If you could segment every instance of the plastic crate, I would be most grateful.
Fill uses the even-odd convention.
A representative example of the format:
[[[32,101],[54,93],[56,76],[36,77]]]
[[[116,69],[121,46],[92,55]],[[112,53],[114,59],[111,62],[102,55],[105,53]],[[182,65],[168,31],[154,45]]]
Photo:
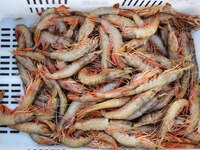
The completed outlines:
[[[11,51],[16,48],[17,44],[15,38],[15,25],[20,23],[25,25],[30,26],[37,22],[38,18],[37,14],[48,8],[56,7],[62,4],[65,4],[73,10],[90,11],[96,7],[105,6],[111,6],[116,3],[120,3],[120,7],[125,8],[144,7],[158,5],[168,2],[172,4],[173,7],[179,11],[186,13],[200,15],[200,0],[109,0],[46,0],[0,0],[0,64],[0,89],[6,92],[2,102],[1,103],[6,105],[12,109],[16,107],[18,103],[14,100],[19,97],[19,93],[23,95],[23,90],[21,81],[19,77],[15,58],[10,52]],[[72,149],[65,146],[60,145],[56,146],[43,146],[39,145],[32,141],[28,134],[17,131],[9,128],[5,126],[0,126],[0,150],[59,150]],[[198,66],[200,66],[200,42],[198,42],[200,35],[200,31],[193,31],[192,34],[194,41],[196,52],[196,57],[198,62]],[[87,148],[80,148],[83,149],[89,149]]]

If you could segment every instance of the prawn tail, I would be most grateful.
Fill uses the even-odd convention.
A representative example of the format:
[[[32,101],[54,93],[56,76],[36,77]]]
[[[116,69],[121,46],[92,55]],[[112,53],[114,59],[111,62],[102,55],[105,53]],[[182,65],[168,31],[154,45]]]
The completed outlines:
[[[44,55],[48,57],[50,57],[50,53],[46,51],[41,50],[37,50],[37,52]]]
[[[120,5],[119,3],[115,3],[113,6],[113,8],[114,8],[118,9]]]
[[[101,19],[95,16],[89,16],[86,18],[93,22],[100,23],[101,21]]]
[[[62,5],[57,8],[55,8],[54,12],[57,13],[62,12],[66,12],[64,13],[68,12],[69,14],[68,15],[70,15],[69,11],[69,7],[65,6],[66,5]],[[64,14],[66,15],[68,14]]]
[[[10,110],[11,109],[6,106],[2,104],[0,106],[0,113],[7,114],[11,114],[13,112]]]
[[[28,48],[23,48],[20,50],[25,51],[30,51],[35,50],[35,47],[26,47]]]
[[[125,66],[124,62],[121,60],[119,56],[114,53],[112,53],[111,56],[112,62],[113,60],[114,65],[120,68],[124,68]]]
[[[68,98],[71,100],[77,100],[78,98],[78,96],[74,94],[68,94]]]
[[[41,31],[40,30],[36,28],[34,35],[34,41],[37,46],[37,42],[38,44],[39,42]]]
[[[21,51],[19,50],[13,50],[11,53],[14,55],[21,55]]]

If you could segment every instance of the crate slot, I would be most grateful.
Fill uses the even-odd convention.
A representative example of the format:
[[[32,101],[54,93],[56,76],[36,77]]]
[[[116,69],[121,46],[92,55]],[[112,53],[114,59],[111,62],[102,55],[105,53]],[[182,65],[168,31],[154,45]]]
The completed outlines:
[[[36,4],[36,0],[33,0],[33,3]]]
[[[8,88],[9,84],[0,84],[0,87],[6,87],[7,86]]]
[[[55,4],[55,0],[52,0],[52,4]]]
[[[19,72],[17,72],[15,73],[10,74],[13,76],[19,76]]]
[[[7,34],[2,33],[4,34],[1,34],[1,36],[9,36],[11,35],[6,33]]]
[[[42,6],[41,9],[42,13],[44,10],[44,8]]]
[[[30,1],[28,0],[27,1],[27,2],[30,6]]]
[[[0,104],[8,104],[8,101],[0,101]],[[5,98],[4,96],[3,98]],[[7,97],[8,99],[8,96]]]
[[[10,45],[1,45],[1,47],[10,47]]]
[[[8,73],[0,73],[0,76],[8,76],[10,74]]]
[[[13,134],[20,133],[20,131],[15,130],[11,130],[10,133],[15,133]]]
[[[141,7],[144,2],[144,0],[140,3],[139,7],[140,5]]]
[[[151,6],[154,6],[156,2],[155,0]]]
[[[22,90],[11,90],[11,92],[20,92]]]
[[[151,1],[148,1],[145,6],[146,8],[148,6]]]
[[[8,95],[4,95],[3,98],[8,98],[9,96]]]
[[[49,4],[49,2],[50,1],[46,0],[46,4]]]
[[[35,8],[35,10],[38,14],[39,12],[38,8]]]
[[[161,5],[163,2],[164,1],[160,1],[158,5]]]
[[[67,4],[67,0],[65,0],[65,4]]]
[[[0,58],[3,59],[9,59],[11,57],[9,56],[1,56]]]
[[[137,6],[135,5],[137,4],[139,0],[136,0],[136,1],[133,6]]]
[[[31,13],[33,13],[33,11],[31,7],[29,7]]]
[[[13,45],[13,47],[17,47],[17,45]]]
[[[0,125],[0,127],[7,127],[7,125]]]
[[[10,62],[0,62],[0,64],[10,64]]]
[[[130,3],[129,1],[128,6],[132,3],[132,0],[130,0]]]
[[[42,4],[42,0],[39,0],[39,3]]]
[[[10,31],[10,28],[1,28],[1,31]]]
[[[11,98],[20,98],[20,96],[16,95],[12,95]]]
[[[122,6],[124,6],[126,2],[126,0],[124,0],[122,4]]]
[[[18,104],[18,102],[16,101],[11,101],[11,104]]]
[[[0,70],[9,70],[9,68],[7,67],[0,67]]]
[[[1,42],[10,42],[10,39],[1,39]]]
[[[0,133],[7,133],[7,131],[5,130],[0,130]]]
[[[5,89],[0,89],[1,90],[5,92],[9,92],[9,90]]]
[[[18,84],[11,84],[11,86],[16,87],[20,87],[22,85]]]

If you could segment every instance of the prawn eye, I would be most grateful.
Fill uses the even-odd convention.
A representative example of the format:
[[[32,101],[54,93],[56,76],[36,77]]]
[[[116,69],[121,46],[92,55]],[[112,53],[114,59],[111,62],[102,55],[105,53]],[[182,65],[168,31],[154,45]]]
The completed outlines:
[[[125,56],[120,56],[122,60],[123,58],[125,61]]]

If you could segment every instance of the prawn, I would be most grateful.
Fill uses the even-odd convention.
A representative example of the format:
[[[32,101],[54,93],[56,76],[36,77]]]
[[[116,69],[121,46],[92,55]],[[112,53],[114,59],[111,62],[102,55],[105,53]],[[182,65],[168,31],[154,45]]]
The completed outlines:
[[[85,93],[87,90],[87,88],[83,85],[79,83],[75,80],[72,79],[72,78],[68,78],[66,79],[58,80],[58,82],[61,88],[71,92],[77,93],[82,94],[80,93]]]
[[[74,102],[76,101],[72,102],[66,112],[58,125],[57,130],[58,133],[61,133],[65,130],[63,129],[67,129],[74,123],[77,111],[85,106],[86,105],[80,102]]]
[[[114,80],[132,72],[132,69],[131,68],[115,69],[110,69],[100,72],[102,73],[96,74],[91,74],[90,76],[88,69],[89,68],[83,68],[78,74],[78,78],[81,83],[88,85],[94,85],[106,83]]]
[[[9,127],[20,131],[28,133],[32,133],[42,135],[50,135],[52,132],[46,124],[39,123],[33,122],[26,122],[17,124],[13,125],[10,125]]]
[[[109,120],[105,118],[92,118],[87,120],[81,121],[77,121],[74,125],[74,126],[76,129],[85,131],[90,130],[103,130],[108,126]]]
[[[131,55],[127,53],[120,53],[118,54],[117,54],[124,63],[130,66],[135,68],[140,71],[148,70],[152,70],[154,67],[149,64],[148,64],[142,60],[140,56],[139,55],[135,53]]]
[[[146,138],[144,137],[138,137],[138,138],[133,135],[128,135],[127,133],[119,132],[106,132],[109,134],[118,142],[123,145],[130,147],[142,148],[155,149],[156,147],[156,145]]]
[[[33,114],[34,116],[33,112],[22,111],[16,110],[12,111],[7,107],[6,106],[1,104],[0,107],[0,124],[3,125],[13,125],[17,123],[21,123],[23,122],[30,121],[34,118]]]
[[[17,61],[25,68],[30,71],[36,71],[36,68],[32,61],[28,58],[27,58],[20,56],[15,56]]]
[[[47,31],[42,31],[40,37],[40,38],[36,46],[40,46],[38,45],[42,44],[44,50],[48,48],[51,45],[53,48],[60,49],[64,47],[66,47],[70,46],[71,42],[72,42],[69,38],[57,35],[55,35]]]
[[[28,86],[26,85],[30,84],[31,80],[31,76],[30,75],[23,65],[20,65],[22,64],[17,62],[17,67],[19,71],[19,74],[23,84],[25,85],[23,86]]]
[[[30,134],[31,139],[37,143],[39,144],[50,145],[55,145],[59,143],[55,140],[57,139],[55,139],[48,137],[36,134],[32,133],[33,134]]]
[[[98,41],[98,39],[91,39],[87,38],[80,42],[80,43],[77,48],[74,49],[69,51],[55,51],[49,54],[50,58],[52,59],[56,59],[61,60],[67,62],[71,62],[80,58],[84,56],[92,50],[96,49]]]
[[[94,17],[97,17],[101,15],[114,14],[119,14],[123,12],[119,10],[121,9],[119,9],[114,7],[100,7],[98,8],[97,8],[90,12],[88,16],[87,16],[85,20],[81,26],[79,30],[78,37],[78,41],[80,41],[85,37],[89,36],[93,31],[95,27],[95,24],[93,20]]]
[[[118,146],[115,140],[109,135],[103,132],[99,132],[97,133],[93,133],[94,137],[95,135],[94,140],[92,140],[89,144],[85,145],[93,148],[98,148],[103,149],[101,148],[106,149],[118,149]]]
[[[35,44],[37,44],[39,40],[41,32],[41,31],[46,29],[52,26],[54,26],[58,23],[56,22],[54,22],[49,19],[56,17],[59,17],[59,15],[54,13],[50,14],[45,15],[42,19],[41,17],[41,19],[37,25],[35,31],[34,36],[34,40]]]
[[[174,70],[176,69],[169,69],[164,72],[157,77],[158,78],[153,79],[148,82],[147,82],[132,90],[123,92],[122,94],[125,96],[128,96],[138,94],[140,93],[156,87],[165,85],[170,83],[174,81],[182,76],[184,71],[193,68],[194,65],[192,64],[189,65],[185,67],[181,68]]]
[[[78,24],[83,24],[85,19],[85,17],[76,15],[73,16],[62,17],[58,17],[52,18],[49,20],[51,21],[55,22],[53,21],[58,22],[65,22],[70,25],[71,24],[73,24],[73,22],[77,21]]]
[[[31,106],[36,97],[40,90],[43,84],[43,83],[41,79],[42,78],[37,77],[35,80],[30,83],[25,91],[25,95],[20,103],[20,104],[18,108],[19,109],[26,109]]]
[[[92,138],[88,136],[83,136],[75,137],[71,137],[67,135],[61,140],[61,143],[67,146],[74,148],[83,146],[88,144],[88,143],[92,141]]]
[[[145,113],[149,111],[150,110],[155,107],[158,101],[158,96],[157,96],[153,98],[139,109],[137,110],[126,119],[128,120],[132,120],[137,118],[141,116]]]
[[[25,51],[20,50],[16,50],[12,51],[12,54],[19,56],[17,55],[27,57],[33,60],[34,60],[45,63],[46,61],[46,59],[44,55],[39,52],[31,51]]]
[[[148,81],[148,80],[154,76],[159,73],[159,70],[151,70],[150,72],[146,71],[142,73],[139,74],[133,78],[130,84],[107,92],[97,92],[87,93],[84,95],[80,96],[73,94],[68,94],[68,97],[69,99],[78,101],[85,102],[97,101],[109,98],[112,98],[123,97],[122,93],[125,91],[129,90],[134,89],[139,86],[139,85],[144,83]]]
[[[100,43],[100,49],[103,50],[101,57],[101,65],[103,69],[107,69],[111,67],[111,64],[108,62],[112,61],[110,60],[111,52],[111,43],[110,43],[108,35],[105,33],[101,26],[99,26],[98,30],[99,28]]]
[[[176,36],[174,31],[172,29],[169,23],[168,24],[169,35],[168,40],[168,48],[169,58],[174,59],[178,59],[179,57],[178,58],[178,53],[179,45],[178,40]]]
[[[65,114],[67,107],[67,103],[68,101],[63,91],[60,87],[57,81],[45,78],[47,77],[43,75],[43,73],[49,73],[49,70],[45,67],[43,65],[43,67],[40,65],[38,65],[38,70],[41,72],[43,72],[41,75],[44,81],[47,81],[45,82],[49,84],[47,84],[52,90],[57,92],[59,96],[60,100],[59,99],[60,103],[59,115],[62,116]],[[54,103],[56,103],[55,101]]]
[[[97,130],[101,131],[99,130],[112,131],[127,131],[132,129],[132,123],[128,121],[116,120],[109,120],[105,118],[89,118],[91,119],[77,121],[74,125],[74,129],[75,128],[79,130],[86,131],[93,130]]]
[[[145,57],[153,61],[155,61],[159,63],[160,65],[161,63],[161,66],[168,69],[172,68],[173,64],[172,66],[172,61],[164,56],[163,55],[159,55],[148,52],[136,52],[141,55],[140,56],[145,58]]]
[[[145,114],[139,119],[137,123],[134,123],[133,128],[137,128],[144,125],[157,123],[158,122],[162,119],[165,114],[165,110],[163,109],[159,110],[157,110],[153,112]]]
[[[28,28],[28,27],[22,24],[18,24],[17,26],[16,24],[15,31],[15,35],[16,39],[18,42],[18,49],[20,49],[26,47],[28,48],[33,47],[32,34]]]
[[[58,71],[52,74],[48,73],[45,75],[49,78],[54,79],[60,79],[69,77],[75,74],[76,73],[82,68],[86,65],[90,63],[91,62],[96,59],[101,52],[92,52],[94,53],[90,53],[86,55],[78,60],[72,63],[71,65],[67,66],[61,70]]]
[[[124,66],[123,62],[120,60],[118,55],[117,54],[122,46],[123,44],[122,37],[118,29],[111,24],[110,22],[105,19],[101,19],[101,26],[104,31],[109,34],[110,41],[112,41],[112,56],[111,56],[113,61],[118,67],[123,68]]]
[[[131,115],[137,111],[139,109],[153,98],[160,89],[161,88],[155,88],[157,89],[153,89],[139,95],[132,98],[130,101],[120,108],[116,110],[108,112],[104,111],[101,111],[102,115],[106,118],[111,119],[126,119]]]
[[[155,35],[150,36],[150,38],[149,38],[152,43],[156,45],[155,46],[159,49],[158,50],[161,54],[166,56],[167,55],[167,51],[162,41],[162,40],[158,35],[154,34]]]
[[[129,97],[127,98],[121,98],[108,100],[104,102],[99,103],[92,106],[87,107],[84,109],[79,111],[77,115],[78,118],[81,118],[85,116],[86,114],[91,112],[94,111],[102,109],[111,108],[120,107],[126,104],[130,99]]]
[[[152,21],[148,22],[141,26],[137,27],[126,28],[126,29],[122,31],[122,35],[127,36],[133,38],[146,38],[151,36],[152,35],[156,32],[159,25],[159,14],[156,14],[156,16]]]
[[[166,112],[162,121],[161,124],[160,128],[158,132],[157,139],[156,143],[159,145],[160,145],[164,138],[166,133],[168,132],[173,124],[174,123],[172,123],[176,116],[184,107],[188,106],[189,103],[188,102],[186,99],[180,99],[172,103]]]
[[[102,17],[108,20],[108,21],[120,28],[132,27],[135,26],[134,20],[133,22],[131,19],[130,19],[123,16],[117,15],[105,15]]]
[[[186,129],[185,134],[186,135],[190,134],[193,130],[194,131],[197,126],[199,119],[200,115],[199,111],[200,107],[200,82],[199,80],[197,84],[196,82],[196,84],[192,86],[190,93],[189,99],[190,105],[190,122]]]

